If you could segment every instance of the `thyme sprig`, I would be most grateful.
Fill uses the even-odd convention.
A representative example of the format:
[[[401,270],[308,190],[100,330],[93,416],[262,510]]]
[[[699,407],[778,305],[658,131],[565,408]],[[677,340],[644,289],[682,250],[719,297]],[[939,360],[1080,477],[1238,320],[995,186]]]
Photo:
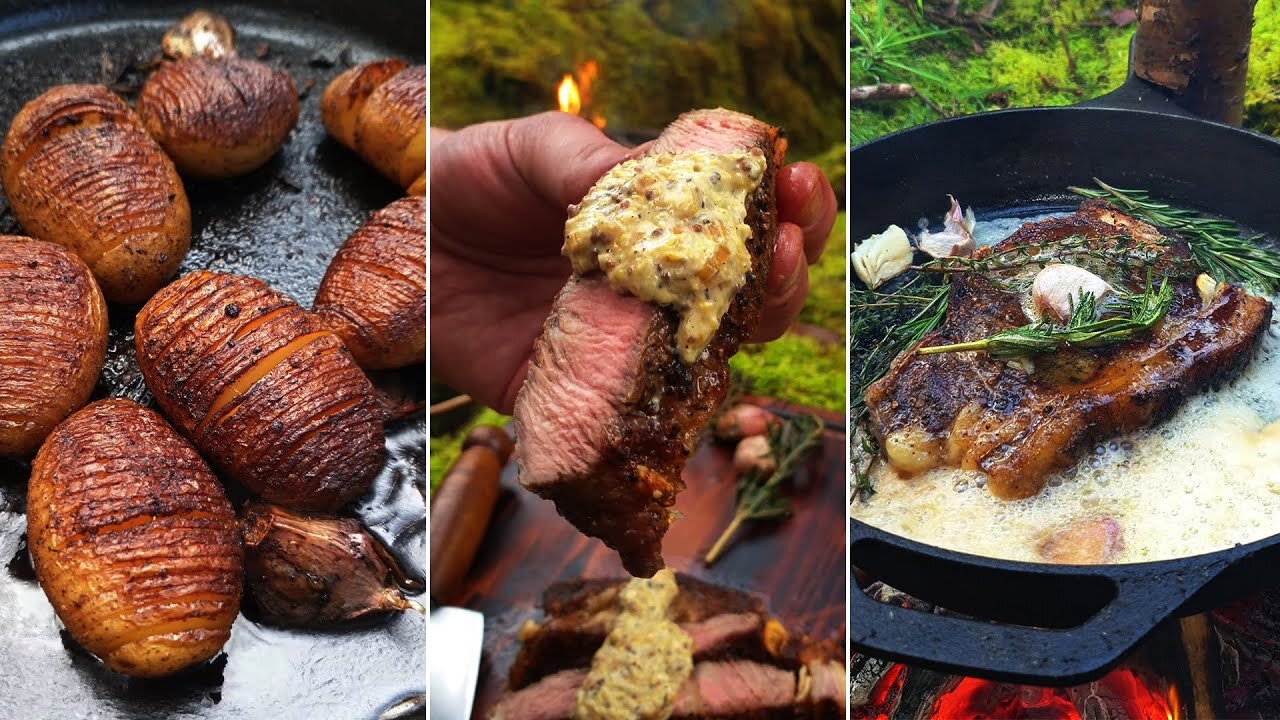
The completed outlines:
[[[1100,318],[1096,297],[1090,293],[1081,293],[1075,303],[1071,316],[1065,326],[1043,321],[994,334],[980,340],[949,345],[922,347],[917,351],[921,354],[931,354],[967,351],[983,351],[995,357],[1011,357],[1050,352],[1065,348],[1096,348],[1123,342],[1149,330],[1165,316],[1172,302],[1173,290],[1166,277],[1156,289],[1149,276],[1142,294],[1122,293],[1104,307]]]
[[[855,364],[851,378],[852,418],[855,424],[864,417],[866,389],[886,373],[893,360],[904,350],[917,342],[926,334],[941,325],[946,314],[950,284],[947,278],[917,274],[891,292],[881,292],[857,286],[850,293],[850,355]]]
[[[1051,243],[1032,243],[1016,245],[978,257],[948,257],[933,259],[915,268],[921,272],[950,274],[968,272],[984,274],[996,273],[1031,266],[1041,266],[1053,263],[1068,263],[1104,267],[1110,272],[1120,269],[1144,268],[1154,265],[1160,258],[1159,250],[1136,243],[1129,235],[1115,235],[1098,238],[1073,236]]]
[[[1070,187],[1070,191],[1085,197],[1107,199],[1121,209],[1157,227],[1178,231],[1186,238],[1194,259],[1201,269],[1220,281],[1242,284],[1257,292],[1273,295],[1280,291],[1280,253],[1262,247],[1262,235],[1247,235],[1234,223],[1155,201],[1147,191],[1115,188],[1094,177],[1099,189]]]
[[[767,472],[754,467],[740,478],[736,491],[737,506],[733,518],[704,558],[704,563],[709,566],[719,559],[743,523],[752,520],[786,517],[790,512],[789,498],[781,492],[783,482],[794,474],[800,463],[821,444],[824,423],[818,418],[808,414],[800,414],[770,427],[767,435],[771,454],[776,460],[776,469]]]

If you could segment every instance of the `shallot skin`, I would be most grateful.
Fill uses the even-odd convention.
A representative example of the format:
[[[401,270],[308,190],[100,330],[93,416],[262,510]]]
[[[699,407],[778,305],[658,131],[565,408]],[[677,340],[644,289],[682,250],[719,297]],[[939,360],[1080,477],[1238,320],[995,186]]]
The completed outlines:
[[[322,121],[329,133],[342,144],[354,151],[377,170],[414,196],[425,194],[426,124],[425,120],[427,96],[425,66],[411,66],[399,59],[388,59],[356,66],[341,74],[328,85],[321,99]]]
[[[206,179],[230,178],[251,172],[266,163],[280,148],[297,121],[299,113],[297,90],[290,76],[261,62],[235,57],[217,59],[191,57],[171,62],[165,62],[148,77],[141,90],[136,110],[145,128],[164,149],[184,176]]]
[[[425,318],[426,314],[426,241],[425,198],[405,197],[377,212],[344,243],[331,263],[317,293],[314,310],[343,340],[359,364],[367,369],[386,369],[403,367],[424,362],[426,350]]]
[[[227,641],[239,607],[243,574],[241,536],[233,510],[216,478],[193,448],[157,414],[127,399],[97,401],[76,413],[55,429],[34,459],[28,494],[28,541],[39,584],[72,637],[113,670],[140,678],[168,675],[213,657]]]
[[[124,303],[144,302],[176,272],[190,245],[191,217],[186,193],[174,165],[123,101],[101,85],[65,85],[54,87],[28,103],[15,115],[0,152],[0,175],[12,212],[29,235],[70,248],[88,264],[108,301]]]
[[[108,316],[104,299],[87,266],[73,253],[59,245],[24,237],[0,235],[0,456],[23,457],[33,454],[57,424],[88,401],[103,365],[108,337]]]
[[[259,279],[202,271],[185,276],[163,289],[139,312],[135,323],[137,359],[147,385],[164,412],[218,470],[265,500],[300,509],[335,510],[366,491],[384,458],[383,412],[371,384],[338,338],[319,319]]]
[[[388,552],[353,519],[297,512],[252,501],[245,506],[242,519],[246,548],[246,579],[248,592],[267,623],[289,627],[323,627],[342,623],[375,613],[418,607],[405,599],[394,583],[399,571]]]

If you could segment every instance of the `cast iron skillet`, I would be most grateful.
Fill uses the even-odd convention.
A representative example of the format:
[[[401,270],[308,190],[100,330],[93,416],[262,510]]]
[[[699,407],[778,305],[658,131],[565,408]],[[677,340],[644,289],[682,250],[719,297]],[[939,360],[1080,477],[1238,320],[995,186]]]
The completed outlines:
[[[1081,199],[1065,196],[1067,186],[1089,186],[1094,176],[1118,187],[1145,188],[1164,201],[1230,218],[1272,238],[1280,238],[1280,142],[1263,135],[1191,117],[1142,80],[1132,77],[1120,90],[1080,107],[1012,110],[957,118],[897,133],[851,151],[850,230],[855,240],[883,230],[887,225],[935,215],[950,192],[989,216],[1013,216],[1073,207]],[[1069,566],[1007,561],[948,551],[896,536],[850,519],[850,564],[904,592],[976,619],[930,614],[875,602],[852,583],[849,625],[852,647],[871,654],[927,665],[950,672],[1039,684],[1072,684],[1100,676],[1166,618],[1211,607],[1275,579],[1280,565],[1280,535],[1207,555],[1158,562],[1102,566]]]
[[[425,621],[414,612],[386,616],[352,629],[322,632],[281,630],[253,621],[251,607],[236,622],[225,653],[203,667],[166,680],[138,681],[108,672],[63,634],[31,573],[24,540],[26,465],[0,466],[0,567],[0,641],[0,717],[168,719],[425,717]],[[395,55],[421,63],[425,55],[425,7],[401,0],[263,0],[243,3],[202,3],[228,16],[238,30],[241,53],[252,57],[265,44],[266,62],[289,71],[301,91],[315,81],[301,102],[301,117],[282,153],[254,174],[226,183],[185,183],[193,211],[193,246],[180,272],[209,268],[258,276],[308,307],[336,247],[372,213],[403,193],[326,135],[319,118],[319,100],[326,83],[352,63]],[[0,0],[0,133],[21,105],[53,84],[117,80],[133,58],[149,58],[168,24],[201,5],[140,0]],[[408,571],[422,581],[425,553],[424,418],[420,415],[387,428],[389,459],[373,490],[346,509],[390,545]],[[108,359],[95,396],[125,396],[151,403],[133,357],[133,308],[112,305]],[[0,234],[20,231],[6,210],[0,214]],[[399,380],[417,378],[416,396],[423,394],[421,367],[400,376]]]

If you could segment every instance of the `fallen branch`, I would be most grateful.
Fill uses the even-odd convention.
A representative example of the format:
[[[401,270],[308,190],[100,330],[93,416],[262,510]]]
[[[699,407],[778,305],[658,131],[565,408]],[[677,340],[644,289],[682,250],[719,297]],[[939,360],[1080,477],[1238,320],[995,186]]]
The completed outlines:
[[[850,87],[850,102],[859,102],[879,100],[905,99],[919,96],[918,93],[912,85],[905,83],[882,83],[876,84]]]

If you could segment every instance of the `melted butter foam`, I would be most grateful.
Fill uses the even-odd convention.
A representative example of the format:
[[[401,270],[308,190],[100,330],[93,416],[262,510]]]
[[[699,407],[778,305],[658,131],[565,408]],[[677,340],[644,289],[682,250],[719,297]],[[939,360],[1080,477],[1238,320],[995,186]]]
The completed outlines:
[[[1280,319],[1273,319],[1256,355],[1243,373],[1224,387],[1194,395],[1168,421],[1096,446],[1073,467],[1053,476],[1040,496],[1010,502],[994,498],[986,488],[983,473],[942,467],[911,478],[900,478],[884,461],[870,471],[877,492],[867,501],[854,500],[850,515],[873,526],[926,544],[984,556],[1027,561],[1045,561],[1036,550],[1047,534],[1081,519],[1111,517],[1121,528],[1123,548],[1108,561],[1118,563],[1171,559],[1212,552],[1280,533]]]

